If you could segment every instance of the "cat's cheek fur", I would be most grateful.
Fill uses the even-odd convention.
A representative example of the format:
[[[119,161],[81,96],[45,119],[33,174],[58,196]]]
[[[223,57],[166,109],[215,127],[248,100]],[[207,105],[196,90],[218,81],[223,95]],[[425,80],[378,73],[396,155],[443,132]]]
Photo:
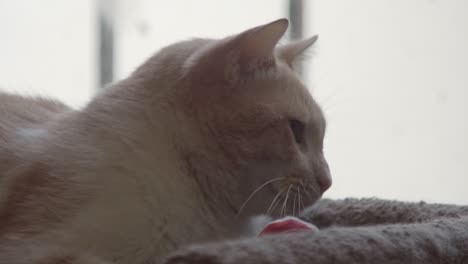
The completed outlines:
[[[244,120],[245,124],[237,122],[220,122],[216,124],[216,137],[227,152],[223,153],[228,157],[238,158],[242,156],[242,160],[236,160],[237,165],[232,167],[242,168],[240,175],[244,182],[251,184],[251,189],[246,189],[242,196],[246,197],[259,186],[268,181],[278,178],[285,178],[282,182],[278,181],[271,184],[271,188],[278,192],[291,184],[303,185],[300,191],[294,191],[304,198],[300,201],[307,205],[311,204],[319,199],[322,193],[328,186],[329,173],[326,161],[317,154],[304,153],[300,146],[295,141],[287,120],[283,119],[271,123],[267,126],[255,125],[255,121]],[[266,211],[276,194],[264,191],[261,196],[264,201],[256,203],[252,200],[251,204]],[[293,207],[295,202],[292,198],[286,205]],[[233,123],[238,124],[237,128],[231,127]],[[273,214],[278,215],[281,213],[273,210]],[[261,124],[262,120],[256,123]]]

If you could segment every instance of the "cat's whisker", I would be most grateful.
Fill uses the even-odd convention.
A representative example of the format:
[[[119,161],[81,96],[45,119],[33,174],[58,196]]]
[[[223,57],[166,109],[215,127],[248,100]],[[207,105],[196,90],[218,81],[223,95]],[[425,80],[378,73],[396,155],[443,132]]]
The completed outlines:
[[[300,189],[299,187],[298,190],[298,196],[299,210],[299,214],[304,208],[302,202],[301,194]]]
[[[280,190],[276,196],[275,196],[265,214],[268,215],[269,215],[270,212],[276,208],[276,207],[278,203],[277,204],[277,199],[279,198],[282,193],[283,192],[285,191],[287,187],[284,187],[284,188]]]
[[[306,190],[304,185],[301,181],[300,184],[304,194],[305,195]]]
[[[289,195],[289,193],[293,185],[291,184],[288,189],[286,195],[286,197],[285,197],[281,211],[281,216],[283,216],[283,214],[285,211],[286,208],[286,214],[287,213],[286,204],[287,206],[287,202]]]
[[[239,216],[244,208],[247,204],[253,197],[256,193],[266,186],[271,183],[280,180],[284,180],[285,178],[283,177],[279,177],[281,178],[276,178],[268,181],[263,184],[255,190],[252,193],[246,200],[242,205],[239,210],[236,216],[237,217]]]
[[[282,199],[277,199],[281,197],[280,196],[277,196],[276,202],[275,200],[271,205],[272,207],[267,210],[268,214],[267,212],[267,215],[272,214],[279,204],[280,204],[281,200]],[[283,193],[286,190],[282,190]]]
[[[314,192],[318,194],[321,192],[318,188],[312,185],[310,185],[309,188]]]
[[[296,192],[293,200],[293,217],[295,215],[296,207],[296,202],[297,194]]]
[[[303,191],[304,195],[306,198],[310,198],[316,196],[314,195],[319,195],[321,192],[318,188],[311,184],[308,184],[307,187],[301,182],[299,183],[301,184]],[[304,204],[304,206],[307,206],[309,204]]]
[[[301,198],[302,208],[303,210],[306,206],[306,203],[305,205],[303,198],[302,200],[302,196],[306,196],[304,197],[307,198],[307,194],[308,195],[305,187],[303,183],[301,181],[301,184],[303,192],[301,194]]]
[[[301,181],[300,180],[300,185],[305,192],[305,187],[303,182]]]

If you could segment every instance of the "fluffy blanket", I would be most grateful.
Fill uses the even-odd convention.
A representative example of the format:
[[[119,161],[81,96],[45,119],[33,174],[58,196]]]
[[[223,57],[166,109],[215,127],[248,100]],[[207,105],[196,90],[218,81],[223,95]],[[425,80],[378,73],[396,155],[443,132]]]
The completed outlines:
[[[373,263],[425,263],[468,263],[468,206],[419,203],[408,203],[375,199],[346,199],[344,200],[323,200],[303,212],[301,218],[319,227],[322,231],[272,235],[254,238],[195,246],[176,252],[165,259],[163,263],[170,264],[290,264],[319,263],[323,264],[336,263],[358,264]]]

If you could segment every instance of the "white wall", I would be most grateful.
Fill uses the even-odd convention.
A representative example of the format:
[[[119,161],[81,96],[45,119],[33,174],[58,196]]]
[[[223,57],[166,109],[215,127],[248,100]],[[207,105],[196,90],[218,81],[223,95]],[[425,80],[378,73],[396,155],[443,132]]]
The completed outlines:
[[[287,16],[286,1],[282,0],[247,0],[225,1],[214,0],[182,1],[124,0],[117,0],[115,18],[116,26],[116,74],[118,79],[126,76],[147,58],[159,49],[171,43],[196,37],[223,37],[230,34],[234,34],[254,26]]]
[[[68,0],[2,0],[0,4],[0,89],[18,92],[25,94],[37,94],[48,95],[60,99],[73,106],[79,106],[85,103],[95,90],[97,84],[96,33],[96,12],[93,0],[82,0],[78,1]]]
[[[440,1],[414,0],[410,1],[370,0],[351,1],[341,0],[317,1],[312,8],[315,31],[319,32],[320,39],[311,79],[315,84],[314,92],[323,103],[329,119],[329,128],[326,140],[326,150],[332,169],[335,182],[328,195],[332,197],[357,196],[374,196],[412,200],[424,200],[445,202],[468,203],[468,17],[468,1],[460,0]]]

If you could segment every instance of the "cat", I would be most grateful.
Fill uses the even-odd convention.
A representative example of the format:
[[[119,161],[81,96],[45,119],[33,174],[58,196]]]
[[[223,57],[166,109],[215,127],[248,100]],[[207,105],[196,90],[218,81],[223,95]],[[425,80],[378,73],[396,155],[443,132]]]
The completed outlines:
[[[5,93],[0,93],[0,264],[53,264],[152,263],[169,252],[189,244],[236,237],[243,223],[252,216],[267,212],[273,216],[295,214],[306,205],[314,203],[331,185],[330,171],[323,154],[323,140],[326,124],[322,111],[294,71],[294,60],[317,40],[317,36],[284,45],[277,44],[289,26],[285,18],[221,39],[196,39],[180,42],[164,48],[146,61],[127,78],[98,93],[83,109],[74,110],[56,101],[40,98],[27,98]]]
[[[425,264],[431,263],[444,264],[459,264],[468,263],[468,206],[463,206],[440,204],[430,204],[423,202],[404,202],[371,198],[356,199],[350,198],[341,200],[322,199],[301,213],[300,218],[319,227],[321,232],[312,232],[308,231],[274,235],[203,245],[197,245],[172,253],[163,264],[196,264],[200,263],[219,264],[230,264],[234,263],[253,264],[259,263],[270,264],[298,264],[309,263],[332,264],[394,264],[398,263]]]

